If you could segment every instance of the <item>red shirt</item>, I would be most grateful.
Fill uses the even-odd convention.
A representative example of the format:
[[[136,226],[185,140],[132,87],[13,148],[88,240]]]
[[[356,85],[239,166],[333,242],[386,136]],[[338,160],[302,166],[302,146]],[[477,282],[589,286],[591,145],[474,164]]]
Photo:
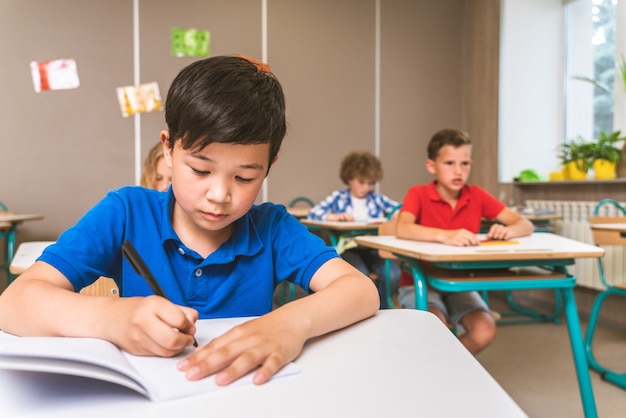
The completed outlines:
[[[485,218],[492,221],[506,206],[478,185],[466,185],[462,188],[455,209],[437,193],[434,181],[425,185],[417,185],[410,188],[405,197],[400,211],[412,213],[416,219],[415,223],[423,226],[451,230],[464,228],[475,233],[480,232],[481,220]],[[413,285],[413,279],[410,273],[402,272],[400,286]]]

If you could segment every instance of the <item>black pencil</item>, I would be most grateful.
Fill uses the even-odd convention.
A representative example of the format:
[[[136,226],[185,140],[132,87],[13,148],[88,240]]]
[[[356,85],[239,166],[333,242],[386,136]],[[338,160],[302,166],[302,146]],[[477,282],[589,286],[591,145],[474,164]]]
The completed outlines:
[[[145,279],[155,294],[169,300],[156,279],[130,241],[127,240],[122,243],[122,252],[136,272]],[[193,346],[198,348],[198,343],[193,335]]]

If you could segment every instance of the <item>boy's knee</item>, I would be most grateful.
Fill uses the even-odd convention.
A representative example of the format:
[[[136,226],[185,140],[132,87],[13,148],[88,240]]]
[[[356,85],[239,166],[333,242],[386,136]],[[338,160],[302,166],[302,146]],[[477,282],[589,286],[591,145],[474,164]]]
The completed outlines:
[[[472,312],[466,316],[462,322],[468,333],[472,335],[472,338],[483,346],[485,346],[492,342],[496,334],[496,323],[490,313],[481,310]]]

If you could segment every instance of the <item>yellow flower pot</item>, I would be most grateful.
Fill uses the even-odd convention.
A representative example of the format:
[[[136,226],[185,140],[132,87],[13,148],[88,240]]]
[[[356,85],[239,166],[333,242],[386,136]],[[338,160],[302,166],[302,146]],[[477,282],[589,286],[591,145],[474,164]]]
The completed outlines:
[[[614,179],[616,176],[616,164],[608,160],[602,159],[598,159],[593,162],[592,166],[594,170],[595,174],[595,179]]]
[[[571,161],[563,167],[563,173],[566,180],[587,180],[587,173],[579,168],[575,161]]]

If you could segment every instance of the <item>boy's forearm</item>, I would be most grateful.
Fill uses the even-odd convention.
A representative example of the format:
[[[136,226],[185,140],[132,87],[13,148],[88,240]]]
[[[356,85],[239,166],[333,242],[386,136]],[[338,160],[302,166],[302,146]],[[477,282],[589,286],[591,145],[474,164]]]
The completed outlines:
[[[54,285],[45,281],[20,277],[0,295],[0,328],[4,331],[21,336],[59,336],[102,337],[99,323],[106,315],[98,315],[98,311],[107,312],[106,304],[112,302],[109,297],[88,297]]]
[[[433,242],[440,242],[439,234],[441,230],[434,228],[425,227],[417,224],[397,223],[396,234],[397,238],[422,241]]]
[[[379,298],[377,289],[371,279],[360,273],[352,275],[346,275],[338,278],[322,290],[303,298],[298,299],[285,305],[269,314],[274,315],[284,316],[286,320],[295,320],[298,327],[302,328],[307,340],[347,326],[374,315],[379,310]]]
[[[530,221],[525,218],[520,218],[518,221],[508,226],[511,234],[511,238],[526,236],[532,234],[534,231],[534,225]]]

